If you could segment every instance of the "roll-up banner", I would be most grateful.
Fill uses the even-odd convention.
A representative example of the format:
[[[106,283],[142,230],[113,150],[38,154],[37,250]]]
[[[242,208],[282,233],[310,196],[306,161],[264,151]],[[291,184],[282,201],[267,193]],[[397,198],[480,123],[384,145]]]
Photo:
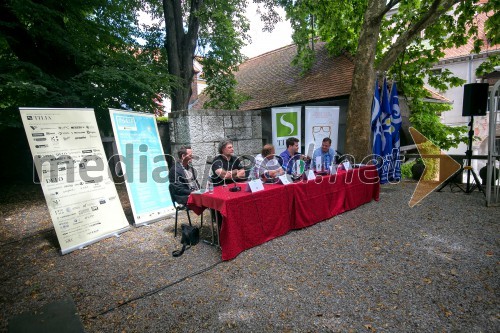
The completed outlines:
[[[124,232],[130,228],[124,213],[113,181],[111,177],[93,109],[19,108],[38,176],[61,249],[61,253],[65,254],[105,238]]]
[[[305,143],[306,151],[312,155],[313,150],[308,148],[313,143],[315,148],[321,147],[323,138],[329,137],[332,141],[331,147],[337,151],[338,141],[339,119],[340,108],[337,106],[305,106]]]
[[[272,108],[272,124],[273,144],[275,147],[276,154],[279,154],[286,149],[286,139],[290,137],[295,137],[301,141],[301,108],[300,106],[294,107]]]
[[[170,197],[169,191],[168,168],[161,143],[154,115],[148,113],[110,109],[110,114],[115,138],[129,197],[136,226],[157,221],[176,212]]]

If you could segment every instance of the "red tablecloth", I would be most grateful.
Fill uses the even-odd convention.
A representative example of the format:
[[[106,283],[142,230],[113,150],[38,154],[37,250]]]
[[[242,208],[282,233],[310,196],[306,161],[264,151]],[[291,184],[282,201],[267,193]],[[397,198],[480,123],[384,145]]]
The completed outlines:
[[[313,181],[301,181],[297,183],[286,185],[264,184],[265,190],[256,193],[244,192],[229,192],[230,185],[226,187],[216,187],[213,193],[195,194],[190,195],[188,205],[195,213],[200,214],[206,208],[218,209],[223,217],[220,235],[220,242],[223,260],[232,259],[245,250],[287,233],[289,230],[303,228],[327,219],[346,211],[357,207],[374,199],[378,201],[380,188],[376,169],[372,166],[347,171],[343,171],[331,176],[319,176]],[[243,191],[247,184],[240,184]]]

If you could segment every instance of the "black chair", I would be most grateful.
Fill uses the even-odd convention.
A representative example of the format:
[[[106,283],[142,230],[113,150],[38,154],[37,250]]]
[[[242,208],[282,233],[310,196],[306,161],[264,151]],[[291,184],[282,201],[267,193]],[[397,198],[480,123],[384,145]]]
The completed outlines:
[[[175,218],[174,237],[178,236],[177,235],[178,216],[178,212],[181,211],[186,211],[190,227],[192,225],[188,207],[187,206],[187,205],[177,203],[174,194],[173,195],[174,189],[173,184],[169,184],[169,193],[176,212]],[[202,228],[203,224],[203,213],[201,216],[200,228]]]

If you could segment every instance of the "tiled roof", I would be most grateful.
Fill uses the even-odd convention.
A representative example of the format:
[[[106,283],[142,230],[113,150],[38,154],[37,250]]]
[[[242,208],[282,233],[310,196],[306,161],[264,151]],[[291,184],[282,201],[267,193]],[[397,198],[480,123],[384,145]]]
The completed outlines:
[[[316,56],[315,62],[311,70],[301,76],[299,67],[291,65],[291,63],[297,51],[296,45],[286,46],[247,60],[239,66],[239,71],[235,73],[238,93],[251,97],[240,106],[240,110],[252,110],[316,100],[332,98],[350,94],[354,64],[347,54],[330,58],[323,42],[317,42],[315,46]],[[207,97],[202,93],[194,108],[202,109]]]
[[[484,23],[487,19],[489,14],[490,17],[493,13],[492,12],[488,13],[481,13],[477,14],[475,19],[477,23],[478,29],[478,36],[483,40],[483,44],[480,51],[481,53],[491,51],[500,51],[500,45],[490,45],[488,41],[485,36]],[[442,60],[453,58],[461,57],[469,55],[473,52],[474,44],[474,39],[470,38],[466,44],[460,47],[456,48],[452,48],[445,50],[445,55]]]
[[[452,103],[449,99],[445,97],[431,89],[427,87],[424,87],[425,90],[429,93],[429,97],[428,98],[437,102],[448,103]]]

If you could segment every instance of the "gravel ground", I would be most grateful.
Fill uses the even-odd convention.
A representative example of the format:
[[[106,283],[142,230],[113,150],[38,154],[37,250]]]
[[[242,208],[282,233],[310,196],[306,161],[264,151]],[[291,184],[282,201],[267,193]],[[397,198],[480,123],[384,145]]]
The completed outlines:
[[[40,187],[30,186],[3,189],[0,198],[0,331],[6,331],[8,319],[26,311],[36,311],[48,303],[72,297],[87,332],[192,332],[196,331],[267,332],[500,332],[499,283],[499,244],[500,207],[484,207],[484,198],[478,191],[471,194],[445,192],[433,193],[412,209],[407,206],[416,183],[404,183],[382,186],[380,199],[305,229],[290,232],[286,235],[244,252],[232,261],[221,262],[219,250],[202,243],[190,249],[181,258],[173,258],[169,253],[178,247],[179,239],[173,239],[173,219],[168,219],[123,233],[119,238],[110,238],[63,256],[58,254],[58,245]],[[124,186],[118,186],[119,192],[127,217],[131,215]],[[203,236],[208,239],[209,229],[204,227]]]

